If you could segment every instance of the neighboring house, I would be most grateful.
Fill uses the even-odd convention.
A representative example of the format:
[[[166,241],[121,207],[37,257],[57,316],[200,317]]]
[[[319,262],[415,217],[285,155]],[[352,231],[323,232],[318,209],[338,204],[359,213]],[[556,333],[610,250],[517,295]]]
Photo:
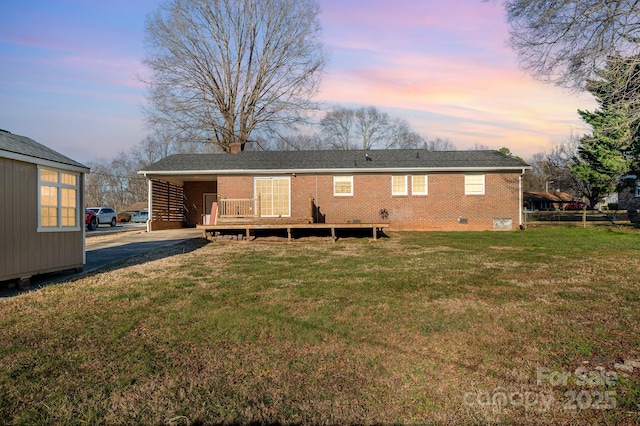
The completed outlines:
[[[138,202],[125,206],[118,214],[118,221],[125,222],[131,221],[132,217],[142,211],[146,211],[148,207],[148,201],[142,201]]]
[[[149,178],[150,208],[149,230],[163,229],[212,223],[221,224],[242,221],[249,223],[338,223],[347,224],[384,223],[391,230],[472,230],[517,229],[521,223],[522,206],[521,177],[528,165],[495,151],[468,151],[434,152],[419,150],[333,151],[245,151],[234,154],[180,154],[170,156],[151,165],[138,173]]]
[[[148,202],[146,201],[140,201],[142,202],[137,202],[124,207],[122,211],[130,214],[134,214],[139,212],[148,208]]]
[[[572,195],[565,192],[547,192],[541,191],[539,192],[524,192],[523,197],[526,209],[530,211],[543,211],[558,210],[564,208],[562,207],[574,200]]]
[[[632,189],[627,188],[623,190],[618,193],[618,208],[624,210],[640,210],[640,182],[638,182],[636,187]]]
[[[640,181],[637,185],[635,188],[626,188],[608,195],[597,207],[601,208],[610,206],[611,205],[615,205],[618,210],[640,210]]]
[[[0,216],[0,281],[19,279],[22,286],[26,284],[32,275],[70,269],[82,269],[85,262],[84,233],[85,229],[84,194],[85,174],[89,172],[89,168],[27,137],[15,135],[0,129]]]

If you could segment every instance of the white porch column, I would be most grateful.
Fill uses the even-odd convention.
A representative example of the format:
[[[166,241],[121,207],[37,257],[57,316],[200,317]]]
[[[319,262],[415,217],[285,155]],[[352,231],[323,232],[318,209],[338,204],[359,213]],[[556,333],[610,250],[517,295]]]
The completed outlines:
[[[152,217],[152,197],[153,193],[152,188],[152,180],[148,178],[148,218],[146,224],[146,231],[149,232],[151,231],[150,226],[150,222]]]

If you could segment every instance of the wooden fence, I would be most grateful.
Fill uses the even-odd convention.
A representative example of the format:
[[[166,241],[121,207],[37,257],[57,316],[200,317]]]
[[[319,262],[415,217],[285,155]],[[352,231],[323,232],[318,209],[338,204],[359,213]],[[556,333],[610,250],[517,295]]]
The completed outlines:
[[[637,221],[638,214],[635,212],[630,212],[626,210],[611,210],[603,211],[582,209],[584,210],[558,211],[525,211],[523,215],[523,222],[525,226],[535,227],[552,226],[582,227],[608,225],[623,225],[632,223]]]

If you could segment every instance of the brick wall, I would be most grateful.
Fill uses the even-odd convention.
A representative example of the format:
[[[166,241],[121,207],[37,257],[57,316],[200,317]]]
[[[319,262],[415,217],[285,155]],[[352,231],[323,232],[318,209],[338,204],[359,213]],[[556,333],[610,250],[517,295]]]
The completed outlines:
[[[618,193],[618,208],[628,210],[636,210],[640,209],[640,197],[635,197],[635,188],[631,189],[626,188]]]
[[[291,177],[291,216],[296,218],[309,216],[309,196],[313,197],[326,223],[338,223],[359,222],[366,223],[389,223],[391,230],[490,230],[494,228],[494,219],[512,219],[512,230],[519,226],[519,173],[485,173],[485,195],[464,195],[464,173],[433,173],[428,175],[428,195],[412,195],[411,176],[408,177],[408,196],[391,196],[391,175],[365,174],[354,175],[353,196],[333,196],[333,175],[309,175],[299,174]],[[219,176],[218,181],[218,195],[228,198],[253,198],[254,180],[252,176]],[[387,212],[384,218],[381,211]]]
[[[237,199],[248,198],[254,198],[254,176],[218,176],[218,196],[221,198]]]

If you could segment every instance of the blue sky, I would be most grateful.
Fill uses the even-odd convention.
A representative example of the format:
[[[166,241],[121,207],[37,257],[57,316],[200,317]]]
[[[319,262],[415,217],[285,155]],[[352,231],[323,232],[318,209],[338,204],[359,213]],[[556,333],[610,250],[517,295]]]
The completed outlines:
[[[429,137],[446,137],[463,150],[479,143],[496,149],[506,145],[516,154],[526,157],[568,137],[572,132],[581,134],[587,131],[575,110],[594,109],[590,96],[573,94],[536,81],[519,69],[517,59],[506,45],[508,30],[499,1],[486,3],[479,0],[426,1],[422,0],[320,0],[322,27],[331,58],[317,99],[328,105],[373,105],[393,115],[407,119],[414,129]],[[108,1],[70,0],[4,0],[0,6],[0,128],[32,138],[81,162],[110,158],[136,145],[147,135],[142,108],[145,102],[144,87],[140,80],[146,73],[143,63],[145,17],[161,3],[157,0],[112,0]]]

